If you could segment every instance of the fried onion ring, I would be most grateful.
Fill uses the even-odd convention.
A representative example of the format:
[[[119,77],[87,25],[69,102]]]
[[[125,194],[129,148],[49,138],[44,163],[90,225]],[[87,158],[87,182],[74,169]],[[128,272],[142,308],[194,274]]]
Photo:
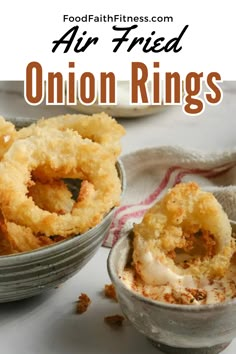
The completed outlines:
[[[14,253],[15,253],[10,242],[8,238],[8,235],[6,235],[6,231],[5,222],[3,217],[0,212],[0,256],[7,255]]]
[[[66,115],[44,119],[39,120],[38,122],[20,130],[17,134],[18,139],[24,138],[34,134],[36,127],[43,127],[54,128],[65,132],[68,128],[78,132],[83,138],[87,138],[102,145],[110,151],[115,158],[118,157],[121,151],[120,139],[125,133],[124,128],[108,115],[104,113],[99,114],[95,114],[91,116],[72,114],[74,115]]]
[[[11,245],[14,254],[15,253],[24,252],[40,248],[40,247],[53,244],[54,243],[49,237],[43,236],[39,236],[39,237],[33,234],[30,228],[22,226],[16,224],[11,222],[7,222],[6,225],[6,236],[8,239]]]
[[[37,205],[43,209],[60,214],[65,214],[66,212],[70,212],[73,206],[74,202],[72,198],[72,195],[63,181],[57,181],[59,180],[48,183],[42,183],[38,180],[29,190],[29,195],[31,195]],[[6,152],[10,147],[14,141],[17,137],[17,133],[15,127],[12,123],[7,121],[2,117],[0,115],[0,161]]]
[[[218,202],[212,194],[207,192],[201,191],[196,183],[191,182],[184,184],[179,184],[169,191],[166,196],[152,207],[145,215],[142,222],[134,226],[134,247],[133,258],[135,267],[137,272],[146,283],[156,285],[160,285],[182,281],[187,285],[194,279],[199,279],[203,277],[210,279],[216,277],[222,277],[228,268],[235,248],[233,240],[231,236],[232,230],[227,216]],[[184,257],[184,261],[178,260],[178,255]]]
[[[6,255],[14,253],[24,252],[29,251],[40,248],[41,247],[55,243],[50,238],[43,236],[38,237],[33,234],[30,228],[18,225],[14,223],[8,222],[5,221],[2,215],[0,215],[0,255]]]
[[[50,183],[42,183],[38,181],[29,189],[29,193],[33,198],[37,205],[43,209],[61,214],[68,212],[70,212],[73,206],[74,202],[72,198],[71,199],[72,195],[63,181],[54,181]],[[0,115],[0,161],[6,152],[10,147],[14,141],[17,137],[17,133],[15,127],[12,123],[7,121],[2,117]]]
[[[59,235],[64,236],[83,233],[100,222],[106,213],[113,207],[119,204],[120,199],[121,187],[116,168],[111,158],[111,154],[99,144],[95,143],[90,140],[81,138],[76,131],[69,130],[62,132],[56,129],[52,129],[48,128],[35,128],[34,135],[24,139],[15,141],[5,155],[0,165],[0,205],[3,215],[7,220],[23,226],[30,227],[33,233],[45,234],[46,236]],[[80,202],[76,203],[71,212],[61,215],[44,210],[38,207],[34,202],[32,198],[27,196],[28,190],[28,186],[31,181],[31,174],[36,169],[40,169],[41,165],[44,169],[45,167],[52,178],[77,178],[88,181],[93,187],[89,193],[88,197]],[[79,207],[83,202],[83,208]]]

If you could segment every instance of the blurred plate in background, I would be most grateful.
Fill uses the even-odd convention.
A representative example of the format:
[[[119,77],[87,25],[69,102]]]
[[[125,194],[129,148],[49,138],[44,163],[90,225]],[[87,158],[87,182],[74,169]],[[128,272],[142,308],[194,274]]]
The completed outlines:
[[[161,111],[166,107],[163,105],[153,105],[135,104],[131,105],[129,102],[130,93],[129,90],[129,81],[117,81],[117,105],[100,105],[96,102],[92,105],[87,106],[82,104],[79,102],[75,105],[69,105],[69,107],[81,113],[87,114],[100,113],[101,111],[105,112],[111,116],[115,117],[128,118],[132,118],[150,115]],[[147,86],[149,94],[151,91],[151,87],[150,82]]]

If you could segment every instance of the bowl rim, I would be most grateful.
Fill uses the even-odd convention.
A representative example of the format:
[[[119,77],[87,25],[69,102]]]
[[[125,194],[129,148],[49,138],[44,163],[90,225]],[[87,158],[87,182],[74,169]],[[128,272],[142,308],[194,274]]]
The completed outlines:
[[[32,261],[32,257],[35,256],[39,257],[43,255],[44,257],[51,253],[52,249],[56,252],[59,252],[64,249],[65,244],[72,246],[89,238],[90,234],[97,230],[100,226],[106,222],[106,221],[114,211],[117,207],[113,207],[105,216],[100,223],[95,226],[84,233],[80,235],[76,235],[66,239],[54,244],[49,245],[36,249],[29,251],[0,256],[0,262],[0,266],[7,265],[7,263],[13,259],[19,261],[21,260],[27,263],[27,259]],[[126,178],[125,169],[123,164],[120,158],[116,162],[116,167],[119,177],[121,181],[121,200],[123,196],[126,188]],[[2,262],[5,264],[1,264]]]
[[[155,300],[150,299],[138,293],[127,287],[123,281],[119,277],[115,269],[114,262],[114,258],[118,248],[126,240],[131,240],[130,233],[121,237],[115,244],[110,251],[107,260],[107,268],[110,278],[116,289],[120,287],[138,300],[152,306],[159,307],[165,309],[176,311],[199,312],[205,312],[215,310],[222,310],[226,307],[236,305],[236,298],[222,302],[218,303],[210,304],[192,305],[180,304],[171,304]],[[130,251],[130,245],[129,248]]]

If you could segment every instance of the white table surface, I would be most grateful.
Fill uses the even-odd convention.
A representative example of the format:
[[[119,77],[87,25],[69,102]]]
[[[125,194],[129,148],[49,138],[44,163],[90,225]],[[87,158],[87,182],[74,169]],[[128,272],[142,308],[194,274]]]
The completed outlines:
[[[104,316],[120,313],[118,305],[102,296],[103,285],[110,282],[106,269],[106,261],[109,250],[101,247],[92,260],[76,275],[56,290],[38,297],[16,303],[0,304],[0,353],[7,354],[76,354],[80,353],[87,354],[100,353],[104,354],[161,353],[127,323],[119,330],[113,330],[104,323]],[[222,103],[215,107],[207,106],[204,113],[197,117],[191,117],[184,114],[180,106],[169,107],[163,112],[154,116],[132,119],[119,119],[126,129],[127,133],[123,141],[123,154],[145,147],[165,145],[179,145],[183,147],[205,151],[213,151],[232,148],[236,144],[236,82],[228,82],[223,85],[224,91],[224,98]],[[28,106],[19,92],[11,92],[14,87],[18,90],[19,84],[0,82],[0,115],[7,117],[32,117],[51,116],[66,113],[73,113],[75,112],[63,106]],[[85,292],[92,298],[92,303],[88,311],[82,315],[75,315],[75,301],[81,292]],[[236,354],[236,339],[223,353],[228,354]]]

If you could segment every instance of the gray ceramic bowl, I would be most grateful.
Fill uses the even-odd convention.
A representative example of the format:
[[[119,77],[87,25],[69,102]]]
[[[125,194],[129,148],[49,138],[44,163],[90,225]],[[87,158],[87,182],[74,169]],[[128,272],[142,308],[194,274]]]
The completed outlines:
[[[126,287],[124,283],[120,280],[119,275],[131,257],[131,238],[128,236],[120,239],[113,248],[110,253],[108,260],[108,271],[111,279],[116,288],[118,299],[122,310],[126,316],[137,330],[151,340],[154,345],[164,352],[173,354],[215,354],[221,352],[231,341],[236,335],[236,299],[223,303],[217,304],[196,306],[168,304],[155,301],[146,298],[134,292]]]
[[[114,211],[113,208],[105,217],[100,224],[83,234],[61,242],[34,251],[21,253],[16,255],[0,256],[0,302],[8,302],[30,297],[52,288],[66,280],[76,273],[87,263],[97,250],[102,243],[111,223]],[[122,188],[123,192],[125,188],[125,178],[124,169],[120,160],[117,164],[117,170],[121,180]]]

